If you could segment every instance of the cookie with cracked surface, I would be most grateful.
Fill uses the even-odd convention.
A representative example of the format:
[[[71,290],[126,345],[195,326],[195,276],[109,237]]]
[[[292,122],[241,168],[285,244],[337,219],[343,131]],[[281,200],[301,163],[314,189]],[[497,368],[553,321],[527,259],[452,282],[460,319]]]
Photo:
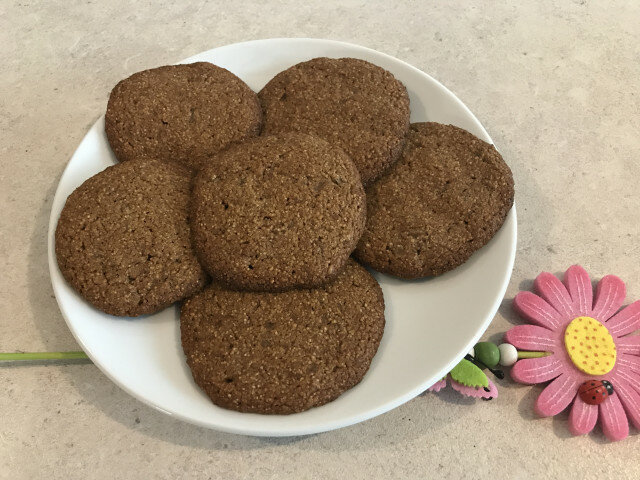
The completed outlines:
[[[294,131],[318,136],[342,148],[351,156],[359,170],[365,186],[376,179],[399,158],[409,126],[409,99],[406,87],[389,72],[371,63],[353,58],[327,58],[321,57],[297,64],[275,76],[259,93],[264,115],[264,133],[269,134]]]
[[[361,381],[367,371],[380,343],[384,328],[384,303],[381,288],[370,274],[352,259],[334,281],[319,288],[275,293],[231,291],[215,283],[185,302],[181,311],[181,339],[186,358],[196,384],[219,406],[237,411],[270,414],[288,414],[303,411],[329,402]]]
[[[292,288],[317,286],[337,275],[354,249],[364,229],[366,201],[359,174],[353,162],[341,149],[322,140],[305,134],[290,133],[276,136],[263,136],[238,144],[219,154],[213,162],[198,173],[194,183],[192,202],[192,216],[193,244],[201,262],[213,278],[232,287],[251,290],[280,291]]]
[[[514,197],[514,184],[511,171],[494,146],[455,126],[432,123],[414,123],[411,127],[402,156],[383,178],[367,188],[367,226],[354,254],[357,259],[378,271],[409,279],[439,275],[461,265],[490,240],[502,225],[513,203]]]
[[[191,172],[187,168],[171,163],[146,159],[127,162],[111,166],[87,180],[69,196],[58,220],[55,235],[55,249],[58,265],[65,279],[79,294],[95,307],[109,314],[121,316],[135,316],[157,312],[174,303],[199,291],[205,284],[206,274],[198,262],[190,242],[190,228],[188,220],[188,206],[190,195]]]
[[[143,157],[174,161],[194,169],[199,169],[211,160],[213,155],[233,143],[259,135],[262,123],[262,114],[257,95],[239,78],[227,70],[206,62],[199,62],[191,64],[164,66],[139,72],[119,82],[111,92],[105,117],[105,129],[109,143],[119,161],[126,161]]]

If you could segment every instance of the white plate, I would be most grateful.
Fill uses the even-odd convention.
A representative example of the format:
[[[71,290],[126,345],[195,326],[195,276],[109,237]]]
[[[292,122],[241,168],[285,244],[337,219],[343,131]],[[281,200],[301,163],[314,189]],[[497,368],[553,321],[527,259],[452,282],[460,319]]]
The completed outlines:
[[[246,414],[221,409],[212,404],[193,382],[180,345],[178,308],[170,308],[158,314],[132,320],[113,317],[97,311],[80,298],[65,282],[57,266],[54,250],[54,233],[58,217],[68,195],[86,179],[115,162],[104,133],[104,120],[102,116],[85,136],[62,175],[52,206],[48,238],[50,274],[57,301],[69,327],[81,347],[108,377],[131,395],[165,413],[195,424],[224,431],[251,435],[280,436],[309,434],[347,426],[376,416],[402,404],[425,390],[455,365],[488,327],[505,293],[514,261],[516,242],[516,215],[514,206],[498,234],[463,266],[438,278],[408,282],[377,274],[384,292],[387,324],[381,344],[369,371],[361,383],[331,403],[302,413],[286,416]],[[229,69],[257,91],[277,73],[296,63],[320,56],[362,58],[389,70],[407,86],[411,97],[411,121],[434,121],[456,125],[491,143],[490,138],[478,120],[450,91],[428,75],[393,57],[359,46],[333,41],[313,39],[268,39],[225,46],[196,55],[182,62],[207,61]]]

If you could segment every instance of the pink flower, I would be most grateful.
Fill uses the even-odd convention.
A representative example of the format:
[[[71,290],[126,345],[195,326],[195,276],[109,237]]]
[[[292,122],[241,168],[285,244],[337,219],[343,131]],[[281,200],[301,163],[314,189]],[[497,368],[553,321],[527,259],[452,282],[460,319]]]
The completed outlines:
[[[589,275],[581,266],[572,266],[566,271],[563,282],[550,273],[541,273],[535,280],[534,287],[539,296],[527,291],[520,292],[514,299],[515,309],[533,325],[515,326],[505,334],[505,340],[521,350],[544,351],[552,353],[545,357],[519,360],[512,368],[511,375],[515,381],[529,385],[552,381],[537,398],[535,409],[540,416],[552,416],[561,412],[573,402],[569,418],[569,428],[575,436],[592,431],[599,417],[603,433],[611,440],[621,440],[628,435],[630,422],[640,430],[640,336],[627,336],[640,327],[640,300],[620,310],[626,295],[625,283],[614,275],[605,276],[598,284],[594,295]],[[587,404],[578,393],[579,388],[586,380],[607,380],[612,383],[615,392],[598,405]],[[597,337],[592,333],[588,330],[597,331]]]
[[[488,391],[481,387],[466,386],[452,379],[450,374],[447,374],[446,376],[427,389],[427,391],[437,393],[445,387],[448,381],[453,389],[466,396],[488,400],[497,398],[498,394],[497,388],[491,380],[487,378],[488,384]]]

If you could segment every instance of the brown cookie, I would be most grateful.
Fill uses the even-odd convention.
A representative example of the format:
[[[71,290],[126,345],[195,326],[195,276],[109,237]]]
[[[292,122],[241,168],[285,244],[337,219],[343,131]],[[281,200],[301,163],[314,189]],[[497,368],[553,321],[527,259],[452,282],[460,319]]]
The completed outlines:
[[[181,312],[181,335],[184,352],[195,381],[218,406],[238,411],[271,414],[286,414],[298,412],[327,403],[358,383],[365,374],[376,352],[384,330],[384,303],[381,289],[374,278],[362,267],[351,259],[334,281],[316,289],[269,293],[231,291],[214,284],[184,303]]]
[[[190,243],[190,230],[188,218],[191,176],[189,169],[176,164],[147,159],[117,164],[88,179],[69,196],[59,218],[55,235],[55,250],[58,264],[64,277],[79,294],[98,309],[113,315],[132,316],[154,313],[200,290],[205,285],[206,275],[198,263]]]
[[[365,185],[376,179],[399,158],[409,125],[409,98],[405,86],[389,72],[368,62],[352,58],[316,58],[309,61],[297,64],[275,76],[259,93],[265,118],[264,133],[268,134],[295,131],[318,136],[342,148],[351,156],[359,170]]]
[[[377,270],[404,278],[416,278],[441,274],[462,264],[477,250],[486,244],[501,227],[513,203],[514,185],[511,171],[495,148],[464,130],[453,126],[434,123],[414,123],[411,127],[402,156],[385,176],[367,188],[367,202],[368,216],[366,228],[355,252],[356,258]]]
[[[282,135],[259,137],[234,146],[218,155],[215,161],[199,172],[194,183],[192,207],[192,225],[194,246],[203,266],[217,280],[233,287],[254,290],[279,291],[295,287],[312,287],[322,284],[339,272],[358,242],[365,224],[365,195],[356,166],[341,149],[317,138],[302,134],[291,133]]]
[[[231,144],[259,134],[262,122],[262,114],[257,96],[243,81],[227,70],[205,62],[182,65],[165,66],[139,72],[119,82],[111,92],[105,117],[105,128],[108,140],[118,160],[123,161],[145,157],[173,161],[198,169],[210,161],[211,156]]]

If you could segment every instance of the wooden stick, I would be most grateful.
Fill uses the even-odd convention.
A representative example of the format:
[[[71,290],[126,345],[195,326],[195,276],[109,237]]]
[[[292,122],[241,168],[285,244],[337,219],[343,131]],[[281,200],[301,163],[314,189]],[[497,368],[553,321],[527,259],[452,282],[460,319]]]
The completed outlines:
[[[11,353],[0,353],[0,361],[22,361],[55,360],[82,359],[88,359],[89,357],[82,351],[72,351],[70,352],[33,352]]]
[[[525,351],[518,351],[518,359],[536,358],[540,358],[548,356],[552,354],[551,352],[545,352]]]

